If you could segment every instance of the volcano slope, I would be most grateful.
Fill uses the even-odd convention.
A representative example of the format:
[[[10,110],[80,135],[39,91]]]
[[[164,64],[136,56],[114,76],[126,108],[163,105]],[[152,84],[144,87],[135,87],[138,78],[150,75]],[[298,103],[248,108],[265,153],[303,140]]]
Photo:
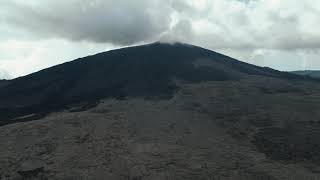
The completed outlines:
[[[5,179],[140,179],[226,179],[235,180],[320,179],[320,90],[319,80],[250,65],[206,49],[184,44],[169,44],[155,43],[152,44],[115,50],[79,59],[0,84],[0,178]]]

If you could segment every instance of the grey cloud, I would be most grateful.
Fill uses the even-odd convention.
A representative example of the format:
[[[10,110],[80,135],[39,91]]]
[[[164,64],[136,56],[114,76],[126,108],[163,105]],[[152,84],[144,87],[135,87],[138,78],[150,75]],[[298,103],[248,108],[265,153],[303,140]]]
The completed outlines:
[[[287,11],[277,10],[269,5],[269,7],[264,7],[265,2],[256,0],[233,0],[236,1],[244,2],[245,9],[240,11],[228,11],[227,8],[225,14],[220,16],[223,11],[214,13],[214,9],[205,9],[204,12],[211,11],[211,16],[203,12],[199,18],[199,13],[194,9],[188,4],[183,5],[183,1],[177,1],[174,7],[180,12],[186,16],[189,12],[189,17],[191,22],[200,19],[206,19],[215,29],[219,29],[219,31],[213,31],[208,28],[206,32],[198,33],[193,32],[194,43],[209,47],[215,49],[226,49],[245,50],[249,49],[253,50],[258,49],[283,50],[288,51],[320,49],[320,32],[310,33],[308,28],[316,28],[312,26],[305,27],[304,26],[309,19],[303,16],[305,13],[312,16],[314,25],[320,24],[320,19],[319,17],[320,11],[311,6],[306,6],[311,3],[308,3],[304,6],[298,4],[293,7],[285,7]],[[261,15],[265,15],[267,19],[261,19]],[[250,4],[255,2],[257,7]],[[259,26],[265,26],[265,28],[259,28]],[[195,17],[194,13],[198,13]],[[232,5],[231,0],[229,5]],[[268,10],[264,11],[263,12],[264,8]],[[214,0],[212,2],[219,2]]]
[[[185,12],[192,12],[195,10],[191,7],[189,7],[191,6],[187,4],[182,0],[177,0],[172,2],[172,6],[176,11],[180,13]]]
[[[201,9],[197,8],[191,1],[180,0],[141,0],[137,1],[119,0],[82,0],[30,1],[37,2],[32,5],[16,0],[0,2],[0,25],[4,20],[7,24],[14,25],[20,29],[26,29],[33,34],[46,38],[55,37],[73,41],[90,41],[96,43],[110,43],[120,46],[128,45],[159,40],[168,41],[181,41],[202,46],[219,51],[225,49],[237,51],[252,52],[258,49],[293,51],[303,50],[308,51],[320,49],[320,34],[317,30],[310,34],[309,29],[315,24],[320,23],[319,10],[308,3],[292,4],[290,0],[281,1],[286,3],[278,5],[283,7],[275,7],[267,1],[253,0],[232,0],[228,1],[218,0],[211,0]],[[306,22],[305,11],[309,15],[313,16],[312,23],[305,27]],[[282,8],[297,11],[284,16]],[[208,27],[197,27],[200,20],[208,24]],[[173,14],[178,19],[171,19]],[[197,4],[197,0],[192,1]]]
[[[134,1],[120,0],[116,1],[106,0],[97,0],[93,1],[72,1],[68,2],[56,1],[44,5],[36,6],[31,6],[24,4],[8,2],[2,2],[6,7],[8,13],[4,15],[7,22],[26,29],[32,33],[36,33],[43,36],[54,37],[59,37],[76,41],[86,40],[96,42],[105,42],[120,45],[128,45],[143,41],[155,39],[164,32],[168,30],[171,20],[170,15],[172,10],[170,4],[162,0],[146,0]]]
[[[182,20],[181,20],[176,24],[168,31],[164,34],[161,36],[160,41],[165,42],[187,42],[192,43],[194,37],[195,37],[194,33],[192,29],[192,25],[190,21],[186,19]]]
[[[221,17],[221,12],[215,12],[218,0],[209,1],[205,9],[200,10],[183,0],[145,0],[135,1],[119,0],[115,1],[109,0],[83,0],[67,1],[57,0],[55,1],[43,1],[40,4],[31,6],[24,3],[10,2],[0,2],[1,10],[0,14],[7,23],[13,25],[26,29],[32,33],[42,37],[57,37],[74,41],[88,41],[100,43],[111,43],[117,45],[129,45],[141,42],[155,41],[160,39],[164,39],[168,41],[183,41],[217,49],[281,49],[285,50],[314,49],[320,48],[320,34],[308,34],[300,26],[304,23],[304,19],[294,13],[287,17],[281,17],[282,12],[272,10],[266,11],[268,18],[261,20],[257,17],[252,17],[254,8],[251,2],[255,2],[261,9],[263,1],[253,0],[231,0],[227,3],[231,5],[237,1],[244,2],[242,5],[248,7],[241,11],[227,11]],[[207,28],[206,32],[198,33],[193,30],[193,23],[199,20],[206,20],[219,31],[213,31]],[[172,26],[172,13],[178,14],[179,18],[177,23]],[[260,21],[261,26],[269,24],[268,28],[260,29],[253,21]],[[310,13],[317,13],[317,10],[306,5],[303,10],[306,11],[310,8]]]

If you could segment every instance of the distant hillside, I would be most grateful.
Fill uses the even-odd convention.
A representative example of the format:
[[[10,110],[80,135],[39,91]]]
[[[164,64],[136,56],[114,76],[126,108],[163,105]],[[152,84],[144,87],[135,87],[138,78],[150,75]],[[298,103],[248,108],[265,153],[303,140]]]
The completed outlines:
[[[320,78],[320,70],[306,70],[302,71],[293,71],[292,73],[300,75],[309,76],[315,78]]]

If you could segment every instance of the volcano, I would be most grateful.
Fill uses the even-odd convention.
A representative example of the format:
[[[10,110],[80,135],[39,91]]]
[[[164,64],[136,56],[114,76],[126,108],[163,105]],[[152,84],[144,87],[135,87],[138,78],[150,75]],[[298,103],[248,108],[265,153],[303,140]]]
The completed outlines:
[[[92,179],[252,179],[296,179],[320,178],[320,94],[319,80],[306,76],[302,76],[248,64],[210,50],[191,45],[180,43],[169,44],[156,42],[151,44],[113,50],[67,62],[26,76],[6,81],[0,81],[0,177],[11,179]]]
[[[110,98],[121,99],[139,97],[150,99],[170,99],[179,89],[179,83],[196,83],[214,81],[238,81],[249,76],[254,76],[273,77],[287,79],[301,79],[303,77],[277,71],[267,68],[263,68],[241,62],[215,52],[191,45],[178,43],[174,44],[153,43],[148,45],[127,48],[110,51],[87,57],[82,58],[40,71],[27,76],[4,82],[0,89],[0,111],[2,115],[2,124],[11,123],[10,119],[20,116],[36,113],[47,113],[56,110],[60,110],[74,104],[92,104],[104,98]]]

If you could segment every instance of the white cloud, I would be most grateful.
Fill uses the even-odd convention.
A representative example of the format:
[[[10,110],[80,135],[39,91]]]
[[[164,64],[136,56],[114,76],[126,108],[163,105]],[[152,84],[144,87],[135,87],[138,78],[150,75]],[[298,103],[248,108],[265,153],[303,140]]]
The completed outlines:
[[[309,1],[287,0],[276,1],[274,0],[257,0],[246,3],[236,0],[229,0],[227,1],[219,0],[206,1],[206,8],[202,10],[194,7],[192,12],[192,7],[184,8],[186,14],[191,13],[191,16],[188,16],[194,27],[194,34],[197,43],[204,44],[213,48],[249,48],[254,49],[258,48],[283,50],[310,49],[316,49],[320,47],[320,32],[315,28],[320,22],[319,10],[312,8],[316,3]],[[211,45],[207,37],[214,37],[212,38],[222,37],[222,41]],[[209,38],[210,42],[214,39]]]
[[[293,0],[250,0],[246,1],[232,0],[207,0],[203,9],[191,6],[189,2],[185,3],[179,10],[181,16],[188,17],[190,22],[192,22],[193,36],[188,42],[222,52],[245,61],[259,65],[272,67],[283,70],[291,70],[308,68],[309,69],[320,69],[320,64],[314,56],[319,55],[320,43],[320,33],[317,29],[320,23],[320,2],[313,1],[309,0],[305,1]]]
[[[65,40],[59,39],[49,39],[51,40],[33,41],[24,41],[10,40],[0,45],[0,52],[6,52],[5,56],[0,54],[0,69],[5,69],[8,73],[9,71],[11,76],[16,77],[26,75],[35,71],[42,69],[68,61],[81,57],[112,49],[116,47],[108,44],[97,44],[85,42],[79,43],[70,42]]]
[[[0,80],[5,79],[11,79],[12,77],[6,70],[2,69],[0,69]]]

